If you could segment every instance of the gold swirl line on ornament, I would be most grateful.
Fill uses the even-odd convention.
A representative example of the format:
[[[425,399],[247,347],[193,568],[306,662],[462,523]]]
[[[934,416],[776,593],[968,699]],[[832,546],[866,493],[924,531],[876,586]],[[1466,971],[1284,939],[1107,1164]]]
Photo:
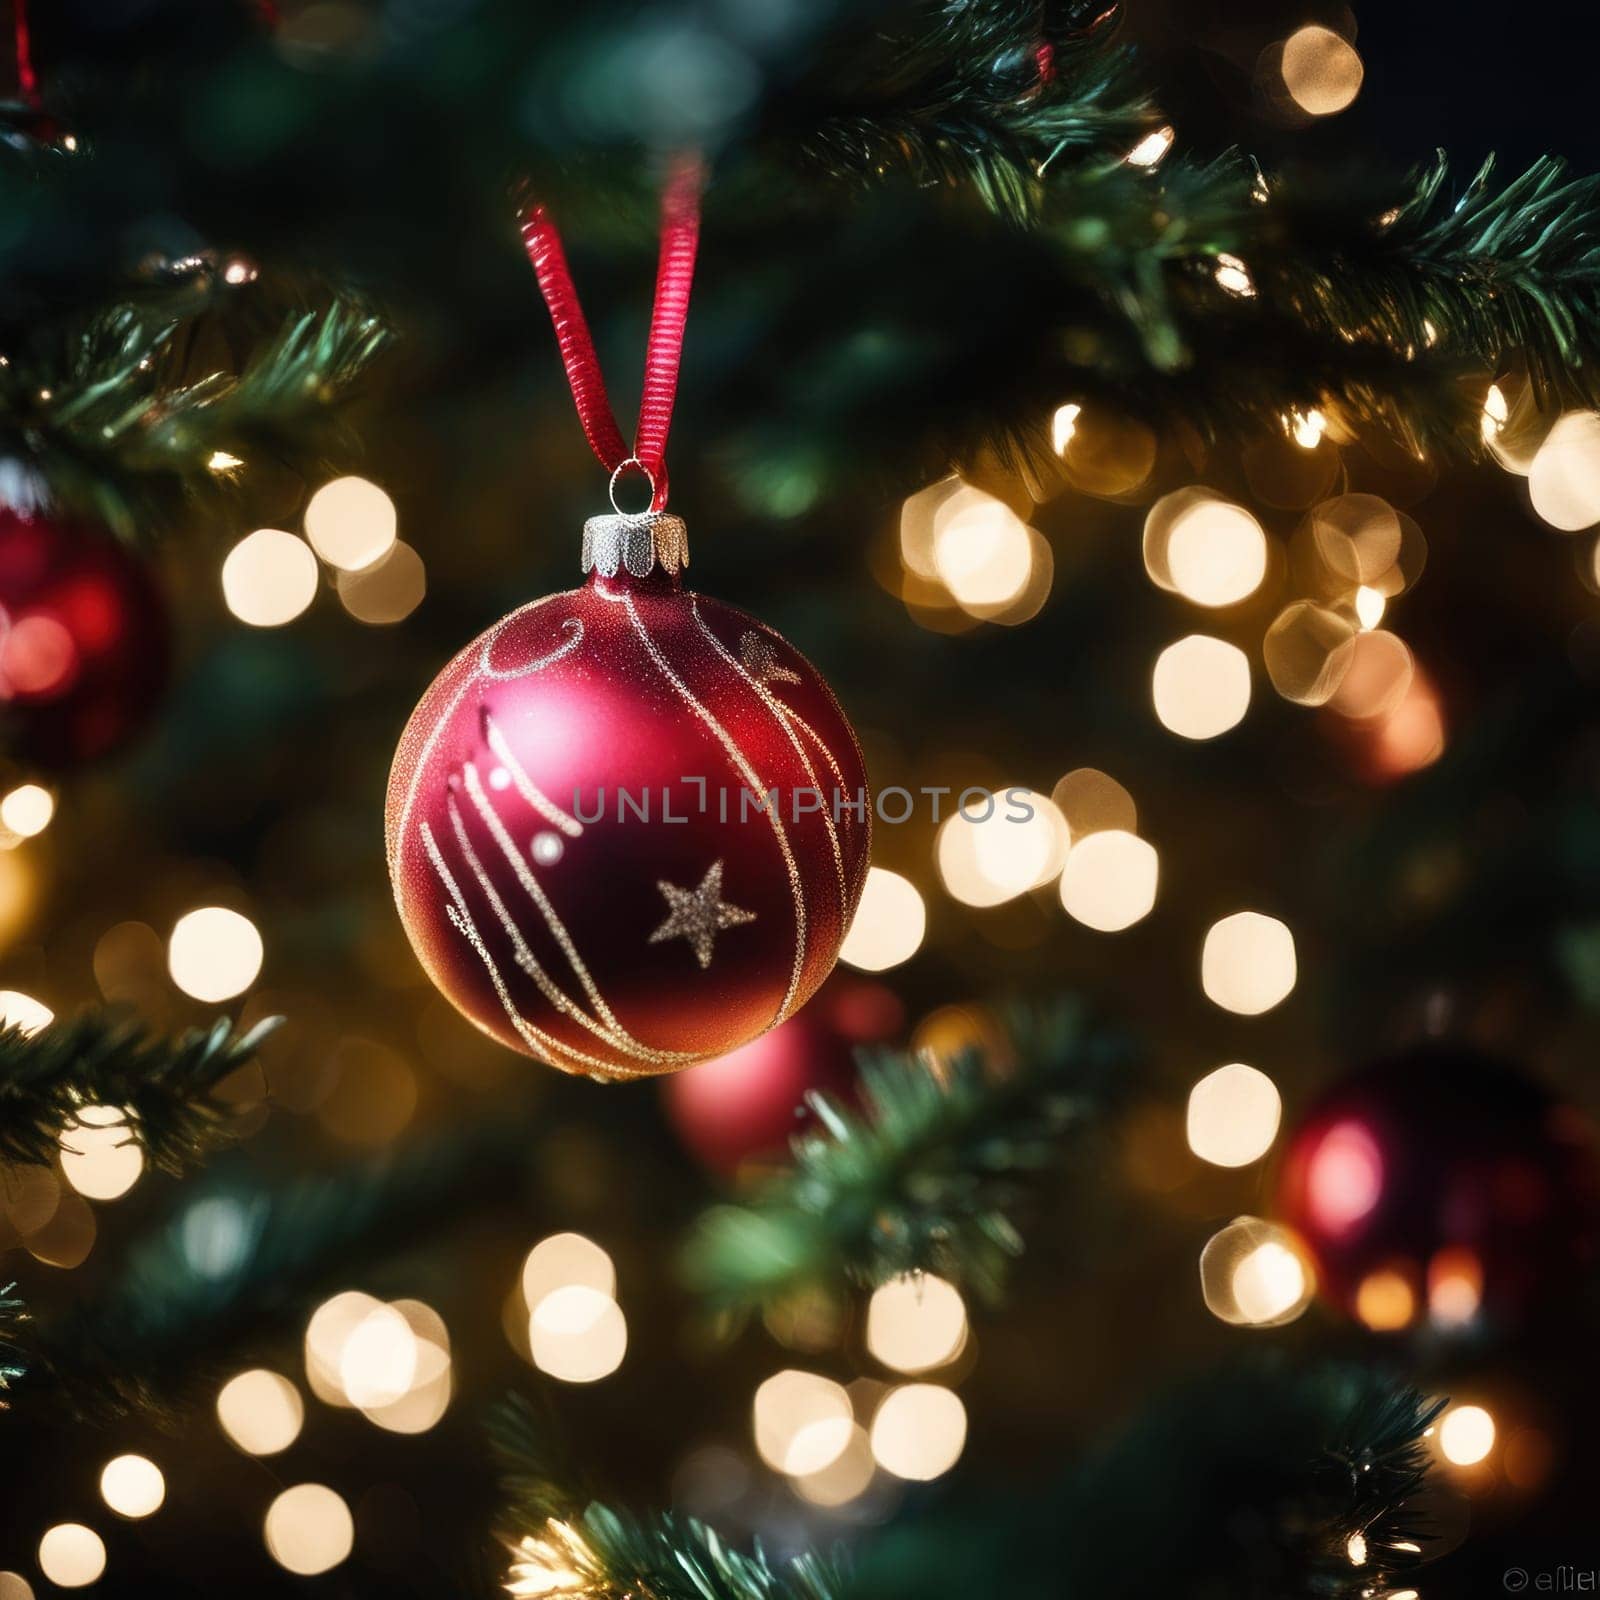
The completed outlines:
[[[467,907],[459,886],[444,860],[428,822],[419,824],[424,847],[452,902],[446,909],[447,918],[467,940],[482,962],[508,1019],[531,1052],[546,1058],[552,1066],[571,1072],[577,1069],[563,1065],[557,1058],[563,1056],[597,1069],[605,1075],[639,1077],[648,1075],[617,1066],[563,1044],[528,1022],[516,1009],[502,976]]]
[[[480,657],[480,670],[482,676],[492,681],[510,681],[530,675],[545,668],[569,654],[581,645],[584,635],[583,621],[577,617],[568,617],[561,625],[562,631],[568,635],[564,642],[546,654],[516,668],[502,671],[490,667],[490,653],[505,625],[523,613],[519,611],[504,619],[485,642]],[[531,604],[543,604],[543,600]]]
[[[395,851],[399,851],[407,834],[419,786],[438,741],[467,693],[481,681],[475,674],[465,679],[458,687],[445,711],[435,721],[413,770],[395,835]],[[510,624],[559,597],[555,595],[547,595],[530,602],[504,617],[493,627],[483,647],[480,664],[485,670],[489,651],[500,635]],[[402,877],[394,871],[395,863],[392,859],[389,864],[398,904],[400,899]],[[562,645],[557,652],[539,664],[546,665],[568,650],[569,645]],[[578,640],[582,637],[581,619],[569,618],[568,622],[576,623],[579,629]],[[469,644],[455,659],[472,648]],[[576,640],[569,648],[576,648]]]
[[[625,591],[618,597],[625,606],[635,631],[653,662],[681,698],[715,735],[751,790],[764,796],[767,792],[747,758],[714,714],[697,699],[667,661],[645,627],[635,607],[631,593]],[[773,1025],[787,1017],[798,993],[807,943],[807,919],[800,875],[776,806],[765,805],[761,808],[768,817],[785,864],[795,911],[795,952],[787,990],[776,1012]]]
[[[840,844],[831,811],[821,794],[815,770],[800,741],[788,721],[787,709],[714,635],[699,612],[696,596],[690,595],[691,611],[701,632],[721,658],[742,677],[777,720],[800,760],[813,791],[822,799],[822,815],[835,865],[840,919],[845,918],[847,897]],[[842,787],[842,777],[835,766],[835,775]]]
[[[453,796],[448,800],[448,811],[457,842],[464,858],[512,944],[515,961],[519,968],[532,979],[552,1005],[615,1048],[619,1042],[600,1024],[591,1019],[546,973],[528,946],[525,938],[482,866],[467,834],[459,809]]]
[[[545,920],[548,929],[562,949],[606,1030],[591,1025],[598,1036],[619,1050],[655,1064],[684,1064],[700,1059],[700,1054],[657,1050],[633,1038],[613,1014],[582,959],[565,926],[523,858],[484,789],[474,764],[468,762],[463,768],[467,792],[517,878]],[[587,1019],[578,1014],[574,1019],[587,1024]]]
[[[584,830],[581,823],[554,803],[533,783],[494,721],[486,716],[485,723],[489,746],[511,777],[514,786],[525,801],[546,820],[569,837],[578,838]]]

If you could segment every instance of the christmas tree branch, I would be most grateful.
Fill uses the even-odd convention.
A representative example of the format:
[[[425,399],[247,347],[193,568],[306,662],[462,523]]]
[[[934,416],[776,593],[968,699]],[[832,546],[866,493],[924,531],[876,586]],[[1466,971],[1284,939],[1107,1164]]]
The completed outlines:
[[[685,1267],[689,1283],[717,1310],[740,1312],[781,1300],[807,1287],[878,1283],[909,1270],[935,1270],[993,1298],[1022,1242],[1012,1218],[1023,1179],[1060,1159],[1060,1145],[1126,1088],[1128,1050],[1123,1040],[1090,1024],[1079,1004],[1070,1001],[1011,1019],[1011,1057],[1000,1063],[971,1048],[937,1067],[921,1057],[886,1053],[862,1060],[859,1111],[823,1094],[807,1096],[822,1128],[794,1141],[793,1167],[765,1183],[741,1205],[718,1207],[703,1215],[687,1248]]]
[[[741,1554],[698,1520],[664,1514],[638,1515],[584,1497],[551,1471],[537,1417],[524,1403],[506,1407],[494,1429],[512,1503],[507,1519],[509,1593],[609,1600],[640,1594],[664,1600],[964,1600],[974,1595],[1093,1594],[1111,1599],[1226,1594],[1259,1600],[1352,1600],[1381,1591],[1422,1559],[1421,1535],[1407,1512],[1426,1475],[1420,1438],[1440,1406],[1364,1369],[1265,1364],[1210,1374],[1159,1401],[1109,1444],[1088,1453],[1064,1478],[1042,1490],[976,1506],[953,1494],[866,1542],[850,1565],[812,1553],[775,1563],[759,1548]]]
[[[233,1109],[215,1094],[220,1083],[249,1062],[282,1019],[272,1018],[239,1035],[229,1020],[220,1018],[209,1030],[190,1030],[173,1039],[153,1037],[136,1025],[102,1012],[89,1012],[68,1021],[56,1021],[33,1033],[16,1026],[0,1030],[0,1158],[15,1162],[46,1164],[55,1158],[63,1132],[69,1135],[84,1107],[111,1107],[120,1112],[127,1139],[139,1144],[153,1165],[174,1175],[232,1137]]]
[[[271,1188],[243,1186],[224,1174],[191,1197],[166,1225],[130,1248],[119,1275],[101,1294],[39,1329],[38,1366],[26,1389],[46,1401],[53,1392],[79,1415],[114,1416],[133,1411],[164,1417],[239,1341],[259,1339],[304,1316],[317,1296],[348,1278],[352,1261],[367,1263],[414,1244],[431,1228],[454,1224],[471,1205],[501,1201],[519,1179],[529,1159],[526,1121],[504,1109],[491,1121],[384,1158]]]
[[[22,1342],[18,1334],[19,1326],[27,1319],[23,1301],[14,1297],[15,1284],[0,1287],[0,1411],[7,1407],[6,1394],[28,1373],[28,1366]]]
[[[322,309],[293,312],[248,354],[238,371],[212,370],[194,378],[186,372],[191,320],[169,317],[159,305],[125,303],[95,315],[81,333],[41,350],[38,344],[19,351],[0,373],[0,438],[14,433],[52,494],[85,505],[123,534],[148,533],[151,523],[171,516],[185,496],[226,485],[257,450],[310,469],[321,460],[333,408],[384,346],[389,332],[369,310],[346,298]]]

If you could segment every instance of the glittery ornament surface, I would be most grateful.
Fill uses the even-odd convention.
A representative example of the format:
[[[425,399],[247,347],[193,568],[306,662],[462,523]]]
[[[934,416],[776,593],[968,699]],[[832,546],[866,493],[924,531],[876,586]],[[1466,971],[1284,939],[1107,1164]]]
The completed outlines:
[[[785,640],[744,613],[684,590],[659,567],[645,576],[595,571],[582,588],[536,601],[509,616],[458,654],[425,694],[402,737],[388,788],[387,843],[397,904],[414,948],[436,984],[465,1015],[502,1042],[567,1071],[619,1078],[670,1072],[733,1049],[794,1014],[832,968],[867,872],[871,801],[856,739],[824,680]]]

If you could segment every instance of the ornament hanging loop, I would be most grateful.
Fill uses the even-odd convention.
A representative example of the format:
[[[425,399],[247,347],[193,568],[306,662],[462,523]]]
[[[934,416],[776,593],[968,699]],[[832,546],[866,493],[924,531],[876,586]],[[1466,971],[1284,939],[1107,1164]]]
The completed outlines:
[[[659,491],[656,476],[638,456],[630,455],[616,465],[611,474],[608,492],[613,511],[620,517],[637,517],[659,508],[659,504],[665,500],[664,479]],[[642,475],[648,488],[648,499],[644,506],[632,511],[625,508],[619,503],[617,493],[619,478],[631,469]]]

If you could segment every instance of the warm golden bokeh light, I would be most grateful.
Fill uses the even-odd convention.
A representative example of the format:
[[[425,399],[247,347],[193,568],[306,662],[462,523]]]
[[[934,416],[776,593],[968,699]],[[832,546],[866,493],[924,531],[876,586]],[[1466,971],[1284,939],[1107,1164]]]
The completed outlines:
[[[0,828],[19,839],[33,837],[44,831],[52,819],[55,808],[54,797],[49,790],[36,783],[25,783],[11,790],[0,801]]]
[[[1242,650],[1224,640],[1194,633],[1167,646],[1157,658],[1152,675],[1152,699],[1158,719],[1171,733],[1196,741],[1215,738],[1235,727],[1248,711],[1251,689],[1249,661]]]
[[[1313,547],[1328,571],[1350,586],[1374,582],[1391,570],[1402,553],[1403,531],[1399,513],[1382,497],[1364,493],[1347,493],[1322,502],[1312,510],[1309,519]]]
[[[100,1492],[107,1506],[118,1515],[131,1519],[139,1519],[153,1514],[164,1502],[166,1490],[164,1477],[155,1463],[140,1454],[124,1454],[107,1462],[100,1476]]]
[[[843,1507],[858,1498],[871,1485],[876,1467],[868,1433],[858,1424],[852,1423],[843,1449],[831,1463],[815,1472],[792,1478],[791,1485],[800,1497],[811,1504],[827,1508]]]
[[[362,1291],[350,1290],[336,1294],[320,1304],[308,1320],[304,1341],[304,1357],[307,1383],[314,1395],[327,1404],[348,1408],[352,1404],[344,1390],[341,1369],[346,1343],[368,1315],[382,1303]]]
[[[337,1369],[340,1386],[350,1404],[361,1409],[389,1405],[409,1391],[416,1379],[418,1355],[416,1338],[405,1318],[393,1306],[378,1304],[369,1309],[342,1341]]]
[[[247,990],[259,974],[265,950],[259,931],[248,918],[228,908],[213,906],[190,911],[177,921],[168,942],[168,968],[176,986],[195,999],[212,1003],[231,999]]]
[[[1115,779],[1095,768],[1076,768],[1060,779],[1052,790],[1051,800],[1067,823],[1070,839],[1080,841],[1092,833],[1109,829],[1136,833],[1138,820],[1137,807],[1129,791]]]
[[[917,1382],[892,1389],[879,1405],[873,1417],[870,1432],[871,1451],[880,1467],[897,1477],[912,1481],[929,1481],[949,1471],[959,1459],[966,1441],[967,1421],[964,1405],[953,1391],[938,1385]]]
[[[1285,89],[1298,107],[1310,116],[1328,116],[1346,109],[1357,97],[1365,74],[1360,54],[1340,35],[1321,25],[1309,24],[1300,28],[1284,42],[1280,69]]]
[[[922,896],[910,880],[895,872],[875,866],[870,868],[857,910],[839,952],[840,961],[859,970],[873,972],[886,970],[909,960],[922,944],[926,928],[926,911]]]
[[[1194,1085],[1188,1098],[1186,1132],[1191,1151],[1200,1158],[1219,1167],[1234,1168],[1250,1164],[1267,1153],[1277,1134],[1281,1113],[1281,1098],[1268,1075],[1244,1063],[1231,1063],[1214,1069]]]
[[[548,1236],[535,1245],[524,1261],[521,1278],[524,1301],[530,1310],[554,1290],[572,1285],[587,1287],[609,1297],[615,1297],[617,1282],[614,1264],[609,1254],[593,1240],[574,1232],[564,1232]]]
[[[1369,630],[1376,628],[1383,617],[1387,602],[1383,590],[1363,584],[1357,590],[1353,602],[1359,624],[1362,629]]]
[[[38,1564],[45,1577],[60,1588],[79,1588],[95,1583],[104,1573],[106,1565],[105,1544],[97,1533],[81,1523],[62,1523],[50,1527],[40,1539],[37,1552]]]
[[[1356,629],[1352,621],[1334,610],[1309,601],[1297,601],[1284,608],[1269,627],[1263,642],[1263,661],[1274,688],[1284,698],[1310,707],[1325,704],[1338,688],[1353,659]]]
[[[315,598],[320,577],[316,557],[309,545],[294,534],[274,529],[259,529],[237,542],[223,562],[221,577],[224,598],[230,612],[241,621],[256,627],[282,626],[304,613]]]
[[[339,572],[335,580],[336,592],[345,611],[356,620],[374,626],[392,625],[401,622],[415,611],[426,595],[426,570],[420,554],[409,544],[397,541],[373,564],[354,572]]]
[[[621,1308],[609,1294],[582,1284],[569,1284],[544,1295],[533,1309],[529,1327],[531,1358],[536,1368],[565,1383],[582,1384],[600,1381],[619,1369],[627,1349],[627,1324]]]
[[[1256,293],[1254,281],[1245,262],[1240,257],[1223,251],[1217,255],[1213,281],[1226,292],[1240,298],[1252,298]]]
[[[36,1600],[33,1588],[21,1574],[7,1570],[0,1570],[0,1600]]]
[[[1278,1005],[1293,989],[1298,972],[1293,934],[1282,921],[1253,911],[1242,911],[1219,919],[1207,932],[1202,949],[1201,968],[1202,987],[1207,997],[1223,1009],[1244,1015],[1257,1015]]]
[[[21,1029],[25,1034],[34,1034],[54,1020],[54,1012],[35,998],[16,990],[0,990],[0,1027],[13,1027]]]
[[[866,1342],[868,1350],[880,1363],[903,1373],[924,1372],[947,1364],[961,1353],[967,1338],[967,1316],[960,1292],[944,1279],[929,1273],[903,1275],[880,1286],[872,1295],[868,1307]]]
[[[805,1477],[825,1470],[843,1454],[851,1440],[853,1418],[851,1402],[845,1389],[833,1380],[797,1369],[784,1369],[763,1382],[756,1391],[752,1406],[753,1436],[759,1456],[775,1470],[794,1477]]]
[[[1062,906],[1076,921],[1098,932],[1120,932],[1149,914],[1156,900],[1159,876],[1159,857],[1153,846],[1129,831],[1112,829],[1099,831],[1078,842],[1069,852],[1060,880],[1059,893]]]
[[[77,1192],[90,1199],[108,1201],[121,1197],[137,1182],[144,1168],[144,1154],[129,1125],[124,1111],[118,1107],[87,1105],[77,1108],[73,1121],[64,1128],[58,1138],[62,1173]]]
[[[1429,1320],[1438,1327],[1463,1328],[1475,1321],[1481,1306],[1483,1289],[1483,1271],[1481,1262],[1475,1252],[1465,1247],[1448,1247],[1436,1253],[1429,1262],[1427,1278]]]
[[[283,1568],[300,1576],[312,1576],[332,1570],[349,1556],[354,1542],[354,1523],[346,1502],[333,1489],[317,1483],[303,1483],[283,1490],[271,1503],[264,1522],[264,1539],[269,1553]]]
[[[1528,487],[1534,511],[1549,525],[1561,531],[1577,531],[1600,523],[1600,414],[1584,411],[1566,413],[1557,420],[1534,455],[1528,474]]]
[[[1301,1316],[1314,1293],[1314,1275],[1296,1239],[1286,1228],[1248,1215],[1236,1219],[1209,1239],[1200,1256],[1200,1272],[1203,1297],[1208,1309],[1221,1320],[1233,1325],[1263,1328],[1280,1326]]]
[[[303,1425],[304,1405],[298,1390],[286,1377],[261,1367],[238,1374],[221,1388],[215,1405],[220,1425],[234,1445],[247,1454],[261,1456],[276,1454],[290,1447]]]
[[[1388,716],[1400,705],[1410,687],[1414,671],[1413,657],[1408,647],[1398,636],[1383,629],[1360,632],[1351,643],[1348,665],[1328,703],[1330,709],[1355,721],[1375,721]]]
[[[1166,540],[1165,566],[1174,590],[1195,604],[1213,608],[1234,604],[1250,596],[1260,585],[1267,571],[1267,540],[1257,520],[1245,508],[1220,499],[1205,499],[1186,508],[1173,521]]]
[[[305,512],[306,535],[315,553],[330,565],[348,573],[367,569],[387,555],[396,542],[397,518],[393,501],[380,487],[358,476],[347,476],[330,481],[312,495]]]
[[[1388,1332],[1400,1330],[1410,1325],[1415,1315],[1417,1297],[1408,1279],[1399,1269],[1383,1268],[1369,1273],[1359,1284],[1355,1299],[1355,1314],[1373,1332]]]
[[[966,905],[981,907],[999,905],[1048,881],[1060,871],[1071,839],[1064,819],[1049,798],[1025,789],[1013,788],[978,797],[963,796],[963,808],[950,815],[941,826],[936,845],[937,864],[947,892]]]
[[[1495,1423],[1490,1413],[1480,1405],[1455,1405],[1443,1414],[1436,1428],[1440,1451],[1450,1464],[1462,1467],[1474,1466],[1484,1461],[1493,1449],[1496,1435]]]
[[[1022,595],[1032,570],[1032,548],[1027,525],[1003,502],[987,495],[965,501],[961,508],[937,519],[932,553],[935,573],[959,606],[979,614],[988,609],[1004,607]]]

